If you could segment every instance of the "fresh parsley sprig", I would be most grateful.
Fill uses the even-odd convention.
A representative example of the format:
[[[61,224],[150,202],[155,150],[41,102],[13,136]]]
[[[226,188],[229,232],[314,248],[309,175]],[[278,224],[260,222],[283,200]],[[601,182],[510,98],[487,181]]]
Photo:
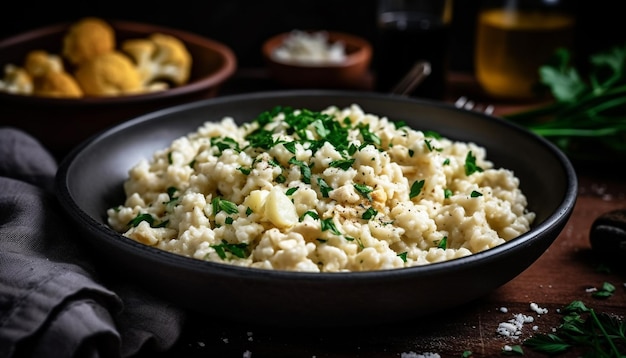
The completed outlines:
[[[607,149],[611,155],[626,156],[626,81],[626,45],[614,47],[608,50],[594,54],[590,58],[590,68],[585,79],[571,62],[571,53],[565,49],[558,49],[552,60],[539,69],[541,85],[549,91],[554,99],[552,103],[528,110],[505,115],[502,117],[515,122],[552,141],[566,153],[581,159],[607,158]]]
[[[615,316],[604,313],[598,313],[593,309],[588,307],[581,301],[573,301],[562,310],[563,314],[562,324],[552,333],[546,334],[538,334],[525,340],[523,344],[533,350],[553,355],[562,354],[575,347],[586,349],[586,357],[611,358],[626,357],[626,322]]]

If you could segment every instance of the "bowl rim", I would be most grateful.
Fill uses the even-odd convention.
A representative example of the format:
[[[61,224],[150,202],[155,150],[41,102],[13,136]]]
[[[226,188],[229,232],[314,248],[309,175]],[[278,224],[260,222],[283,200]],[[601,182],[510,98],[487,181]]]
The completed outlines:
[[[462,257],[444,261],[404,268],[366,271],[336,272],[306,272],[275,270],[239,266],[215,262],[198,260],[142,244],[126,237],[109,227],[98,222],[82,209],[73,198],[68,183],[68,175],[85,150],[110,135],[122,132],[127,128],[174,113],[208,105],[216,105],[232,102],[242,102],[272,97],[331,96],[353,96],[390,101],[412,101],[452,111],[460,110],[451,104],[393,95],[345,90],[286,90],[266,91],[217,97],[174,106],[136,117],[106,130],[75,147],[62,161],[56,174],[57,195],[65,211],[81,222],[92,231],[96,231],[129,250],[138,250],[152,257],[159,257],[160,262],[166,266],[177,267],[196,272],[204,272],[208,270],[217,275],[229,276],[246,275],[249,279],[268,280],[315,280],[344,282],[349,281],[357,282],[407,278],[436,276],[446,271],[457,270],[459,266],[466,268],[474,268],[503,254],[507,251],[520,246],[530,247],[541,237],[535,234],[549,231],[561,225],[569,219],[577,199],[578,181],[574,167],[566,155],[548,140],[514,123],[487,114],[467,111],[470,116],[483,116],[519,131],[523,131],[528,138],[543,146],[555,156],[561,166],[567,182],[563,197],[555,210],[544,221],[533,226],[531,230],[513,239],[487,250]]]
[[[350,67],[363,62],[371,60],[372,54],[372,46],[369,41],[362,37],[349,33],[341,31],[313,29],[299,30],[309,33],[322,32],[328,34],[329,39],[335,37],[339,37],[344,41],[357,47],[357,50],[351,53],[347,53],[344,61],[337,63],[310,63],[310,64],[279,60],[273,56],[274,49],[281,45],[284,40],[292,34],[293,30],[276,34],[270,37],[263,42],[261,50],[264,58],[267,62],[293,69],[317,69],[330,68],[337,69]]]
[[[46,104],[75,105],[102,105],[144,102],[164,98],[174,98],[205,90],[218,85],[222,83],[234,74],[237,67],[237,59],[233,50],[223,43],[188,31],[160,25],[134,21],[102,18],[116,30],[141,30],[147,33],[162,32],[178,37],[186,43],[191,43],[212,49],[222,60],[223,64],[210,75],[164,91],[118,96],[93,96],[77,98],[64,98],[13,94],[0,91],[0,98],[10,99],[14,101],[22,101],[31,102],[35,100],[39,103]],[[35,40],[41,36],[64,32],[76,21],[69,21],[43,26],[14,35],[0,40],[0,52],[22,43]]]

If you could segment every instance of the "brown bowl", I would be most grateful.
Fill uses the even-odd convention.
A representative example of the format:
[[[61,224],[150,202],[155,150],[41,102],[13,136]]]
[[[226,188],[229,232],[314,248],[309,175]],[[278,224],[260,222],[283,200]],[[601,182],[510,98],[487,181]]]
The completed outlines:
[[[12,126],[26,131],[33,135],[57,157],[62,157],[74,147],[91,136],[109,127],[136,116],[174,105],[215,96],[221,84],[234,74],[237,66],[237,61],[233,51],[222,43],[184,31],[148,24],[125,21],[105,20],[114,28],[118,47],[122,40],[133,38],[143,38],[156,32],[172,35],[183,41],[191,55],[193,60],[189,81],[184,85],[157,92],[143,94],[108,97],[58,98],[24,95],[18,95],[0,92],[0,107],[2,111],[0,118],[0,126]],[[29,51],[36,49],[46,50],[51,53],[60,54],[62,45],[62,38],[72,23],[61,23],[29,31],[0,41],[0,68],[9,63],[21,65]]]
[[[360,37],[346,33],[330,31],[325,31],[328,35],[328,42],[333,43],[339,41],[343,42],[347,56],[344,62],[333,64],[313,65],[309,64],[305,65],[294,62],[287,62],[276,59],[273,55],[275,49],[282,45],[285,40],[290,36],[291,32],[281,33],[270,38],[262,44],[262,54],[271,77],[280,84],[287,87],[300,88],[324,88],[347,89],[365,89],[369,87],[368,72],[372,56],[372,46],[368,41]],[[318,31],[309,30],[308,32],[313,33]]]

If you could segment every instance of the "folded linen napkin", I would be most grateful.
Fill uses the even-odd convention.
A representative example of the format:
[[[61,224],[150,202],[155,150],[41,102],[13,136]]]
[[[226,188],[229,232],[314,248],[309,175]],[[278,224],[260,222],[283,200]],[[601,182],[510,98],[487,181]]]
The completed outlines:
[[[80,244],[80,236],[73,232],[70,224],[63,215],[54,195],[54,177],[57,167],[56,160],[33,138],[20,130],[0,127],[0,357],[127,357],[143,353],[165,351],[172,347],[180,334],[185,317],[183,310],[157,298],[127,282],[109,280],[102,268],[91,262],[88,249]]]

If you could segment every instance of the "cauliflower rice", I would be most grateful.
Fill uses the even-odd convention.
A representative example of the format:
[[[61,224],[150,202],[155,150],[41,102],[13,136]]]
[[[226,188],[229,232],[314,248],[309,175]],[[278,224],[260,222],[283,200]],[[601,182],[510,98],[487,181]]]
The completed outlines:
[[[143,159],[132,168],[124,185],[126,197],[124,204],[107,211],[109,226],[133,240],[167,251],[196,259],[265,269],[318,272],[362,271],[402,268],[450,260],[493,248],[528,231],[535,217],[527,208],[527,201],[512,171],[495,167],[486,157],[486,150],[477,144],[453,141],[436,134],[412,129],[400,123],[365,112],[356,104],[346,108],[330,107],[320,112],[282,107],[266,111],[250,122],[238,126],[232,117],[204,123],[197,131],[174,140],[169,147],[155,152],[151,160]]]

